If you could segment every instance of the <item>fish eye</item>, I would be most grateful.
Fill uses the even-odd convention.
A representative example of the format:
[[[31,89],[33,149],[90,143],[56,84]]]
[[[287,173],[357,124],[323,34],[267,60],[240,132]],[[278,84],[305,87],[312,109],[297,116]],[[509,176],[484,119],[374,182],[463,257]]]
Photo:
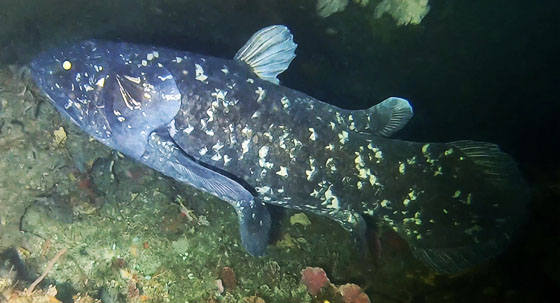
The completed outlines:
[[[62,67],[64,70],[68,70],[67,71],[71,69],[72,65],[72,63],[70,61],[66,60],[62,63]]]

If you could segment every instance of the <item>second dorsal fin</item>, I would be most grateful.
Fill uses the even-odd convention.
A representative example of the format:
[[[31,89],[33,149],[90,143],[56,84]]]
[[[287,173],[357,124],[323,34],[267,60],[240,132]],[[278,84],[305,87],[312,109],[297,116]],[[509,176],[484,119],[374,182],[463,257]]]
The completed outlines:
[[[287,27],[282,25],[273,25],[262,29],[255,33],[235,55],[234,59],[247,63],[258,76],[262,79],[278,85],[279,81],[276,76],[286,70],[291,62],[295,57],[295,50],[297,46],[293,41],[293,36]]]
[[[371,117],[371,127],[375,135],[379,135],[389,137],[396,132],[404,127],[413,115],[413,111],[408,101],[404,99],[396,97],[391,97],[368,109]]]

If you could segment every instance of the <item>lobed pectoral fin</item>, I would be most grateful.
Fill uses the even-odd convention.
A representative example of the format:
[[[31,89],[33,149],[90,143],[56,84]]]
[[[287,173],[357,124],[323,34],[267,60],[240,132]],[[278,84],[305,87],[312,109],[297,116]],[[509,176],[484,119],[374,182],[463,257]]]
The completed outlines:
[[[239,219],[241,239],[244,246],[251,255],[256,256],[264,255],[269,236],[271,224],[270,214],[264,204],[252,195],[249,191],[236,181],[215,171],[203,166],[191,158],[180,149],[166,132],[168,130],[163,130],[152,133],[149,138],[146,150],[140,161],[174,179],[192,186],[198,189],[209,193],[231,204],[235,209]]]

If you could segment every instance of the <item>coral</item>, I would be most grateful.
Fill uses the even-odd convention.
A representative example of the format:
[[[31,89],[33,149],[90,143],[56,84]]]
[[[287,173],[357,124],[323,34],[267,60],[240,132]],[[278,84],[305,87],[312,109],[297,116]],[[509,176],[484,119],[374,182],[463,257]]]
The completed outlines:
[[[427,0],[384,0],[380,3],[379,3],[375,9],[375,17],[379,18],[385,13],[387,13],[393,17],[397,23],[398,26],[401,26],[411,24],[419,24],[429,11],[430,7]]]
[[[348,4],[349,0],[317,0],[316,11],[319,16],[325,18],[335,13],[339,12],[344,11]],[[352,0],[357,4],[363,7],[367,6],[370,0]]]
[[[299,224],[303,226],[307,226],[311,224],[311,222],[307,216],[303,213],[296,213],[290,217],[290,224],[292,225]]]
[[[317,3],[316,8],[317,14],[321,17],[325,18],[337,12],[344,11],[348,3],[348,0],[318,0]]]
[[[330,282],[327,276],[325,271],[321,268],[317,267],[307,267],[301,271],[301,282],[308,287],[308,291],[311,295],[316,296],[320,291],[324,287],[330,284]]]
[[[338,290],[342,296],[344,300],[344,303],[369,303],[371,302],[369,298],[358,285],[352,284],[348,283],[350,284],[346,284],[339,286]]]
[[[257,296],[253,296],[245,298],[244,297],[244,302],[251,303],[265,303],[264,299],[261,298]]]
[[[236,275],[232,268],[230,267],[223,267],[220,272],[220,278],[224,287],[229,291],[230,291],[234,290],[237,286],[237,280]]]

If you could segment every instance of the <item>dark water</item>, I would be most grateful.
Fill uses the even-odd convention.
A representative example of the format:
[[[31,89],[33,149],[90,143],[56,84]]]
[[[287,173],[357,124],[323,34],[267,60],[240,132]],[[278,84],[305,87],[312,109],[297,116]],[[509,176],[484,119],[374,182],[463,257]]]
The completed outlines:
[[[366,9],[351,3],[345,11],[324,19],[315,15],[315,1],[246,0],[170,1],[0,1],[0,64],[25,64],[36,52],[63,41],[71,41],[94,37],[157,44],[222,57],[231,57],[254,31],[271,24],[285,24],[290,28],[298,44],[297,55],[289,70],[280,76],[283,85],[299,90],[324,101],[346,108],[364,108],[393,95],[410,99],[416,115],[397,137],[417,141],[449,141],[464,139],[493,142],[516,159],[532,189],[533,199],[528,222],[522,237],[499,261],[488,278],[505,289],[515,290],[519,301],[553,301],[558,295],[554,290],[560,288],[560,237],[557,219],[559,214],[560,168],[557,145],[560,135],[558,88],[560,84],[559,33],[560,4],[556,1],[530,1],[514,0],[430,1],[432,9],[420,25],[397,27],[391,18],[373,19],[373,0]],[[470,291],[469,282],[483,277],[471,276],[451,284],[450,291]],[[482,292],[474,282],[473,292]],[[423,302],[420,296],[414,301]]]

